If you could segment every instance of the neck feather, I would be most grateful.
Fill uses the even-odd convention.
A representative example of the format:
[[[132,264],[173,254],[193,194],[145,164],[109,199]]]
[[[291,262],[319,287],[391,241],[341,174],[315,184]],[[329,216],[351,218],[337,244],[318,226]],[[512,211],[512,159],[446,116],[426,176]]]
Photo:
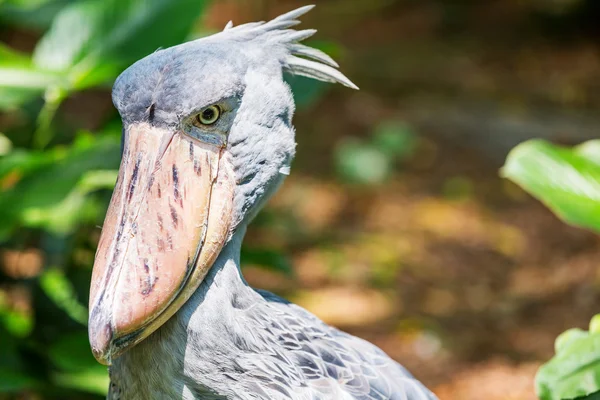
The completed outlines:
[[[196,314],[211,313],[215,306],[214,302],[218,302],[227,299],[231,299],[235,297],[237,293],[247,291],[249,287],[244,279],[240,269],[240,255],[242,242],[246,231],[246,226],[242,225],[236,229],[235,233],[231,239],[224,247],[201,284],[197,290],[176,315],[180,322],[186,321],[188,325]]]

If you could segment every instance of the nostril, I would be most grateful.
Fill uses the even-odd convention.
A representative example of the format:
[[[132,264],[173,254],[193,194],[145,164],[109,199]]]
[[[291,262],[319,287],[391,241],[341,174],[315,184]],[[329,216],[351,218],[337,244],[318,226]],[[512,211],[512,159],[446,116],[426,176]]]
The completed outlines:
[[[155,112],[155,103],[152,103],[148,108],[147,110],[148,114],[148,118],[149,122],[152,122],[154,120]]]

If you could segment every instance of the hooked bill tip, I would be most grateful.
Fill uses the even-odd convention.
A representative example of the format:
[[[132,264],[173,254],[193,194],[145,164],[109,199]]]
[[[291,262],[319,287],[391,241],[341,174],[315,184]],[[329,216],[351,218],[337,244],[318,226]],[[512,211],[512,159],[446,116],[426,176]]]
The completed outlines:
[[[111,324],[102,318],[101,319],[101,314],[94,309],[92,312],[89,323],[89,338],[92,352],[95,358],[101,363],[106,365],[110,365],[110,359],[109,354],[111,343],[113,336],[113,332]]]

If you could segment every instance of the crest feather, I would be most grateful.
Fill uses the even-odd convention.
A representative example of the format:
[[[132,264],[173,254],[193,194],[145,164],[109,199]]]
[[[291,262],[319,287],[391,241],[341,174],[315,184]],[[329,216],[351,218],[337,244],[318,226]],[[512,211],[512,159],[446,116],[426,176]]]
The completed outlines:
[[[283,47],[285,56],[280,60],[284,71],[290,73],[328,82],[336,82],[354,89],[359,88],[337,69],[338,65],[333,59],[322,51],[299,43],[317,33],[315,29],[295,30],[290,28],[301,23],[297,18],[305,14],[312,9],[315,5],[307,5],[279,16],[268,22],[255,22],[243,24],[234,27],[231,21],[226,25],[224,31],[228,34],[247,40],[261,39],[270,44]]]

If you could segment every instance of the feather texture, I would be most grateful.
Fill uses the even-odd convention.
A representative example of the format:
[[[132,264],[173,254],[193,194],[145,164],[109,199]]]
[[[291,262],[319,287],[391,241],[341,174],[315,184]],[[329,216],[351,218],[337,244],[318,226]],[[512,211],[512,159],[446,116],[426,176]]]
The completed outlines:
[[[254,291],[241,281],[235,258],[239,248],[230,246],[221,256],[200,289],[192,298],[184,310],[168,323],[160,336],[153,336],[119,359],[111,371],[113,399],[167,399],[298,400],[437,400],[434,395],[401,366],[372,344],[328,326],[304,309],[265,291]],[[130,378],[141,373],[145,374],[143,379]]]
[[[268,22],[255,22],[243,24],[234,27],[231,22],[226,25],[224,32],[231,37],[247,40],[262,40],[264,44],[284,48],[283,56],[280,61],[284,71],[293,74],[307,77],[327,82],[339,83],[350,88],[359,89],[344,74],[337,70],[338,65],[330,56],[319,50],[299,43],[314,35],[317,31],[313,29],[298,30],[288,29],[301,23],[297,18],[305,14],[312,9],[314,5],[302,7],[279,16]]]

